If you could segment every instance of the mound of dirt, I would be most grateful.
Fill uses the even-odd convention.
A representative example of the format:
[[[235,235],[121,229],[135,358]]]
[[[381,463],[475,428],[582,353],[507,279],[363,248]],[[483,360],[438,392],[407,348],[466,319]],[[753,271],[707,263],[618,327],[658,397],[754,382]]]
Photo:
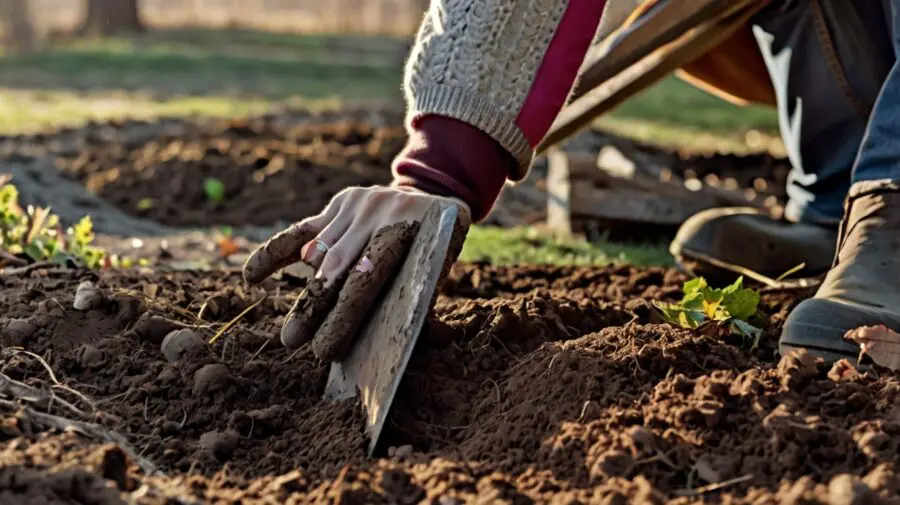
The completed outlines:
[[[384,184],[390,181],[390,163],[406,141],[400,112],[360,109],[315,114],[301,110],[228,121],[193,122],[172,117],[154,121],[122,121],[90,124],[81,129],[66,129],[42,135],[0,137],[0,154],[7,156],[51,156],[67,178],[78,183],[127,214],[174,226],[269,226],[296,221],[318,213],[335,193],[350,185]],[[571,141],[574,147],[594,152],[611,143],[628,152],[643,153],[685,179],[699,178],[715,186],[750,191],[772,201],[771,208],[784,204],[785,188],[789,162],[764,154],[746,156],[724,155],[702,155],[665,150],[598,131],[589,131]],[[546,218],[546,167],[541,160],[522,184],[506,187],[485,223],[508,227],[541,223]],[[211,197],[204,186],[210,177],[222,183],[221,199]],[[81,212],[95,212],[85,205]],[[62,216],[73,221],[81,216]]]
[[[898,379],[894,375],[818,365],[803,356],[776,359],[775,338],[786,313],[806,294],[765,293],[762,305],[772,320],[759,350],[654,323],[649,301],[676,299],[683,275],[664,269],[455,266],[404,380],[386,433],[387,457],[367,461],[360,413],[353,402],[329,404],[320,400],[328,370],[306,347],[292,354],[276,344],[281,321],[302,286],[288,278],[255,288],[242,287],[237,273],[78,272],[69,270],[36,270],[28,276],[2,278],[0,334],[4,358],[0,372],[0,495],[5,503],[193,503],[284,503],[300,501],[354,503],[646,503],[716,501],[731,503],[860,503],[896,495],[900,488],[896,470],[900,424]],[[222,325],[264,295],[271,294],[215,344],[188,346],[169,362],[160,347],[171,331],[188,326],[206,341]],[[104,305],[86,311],[73,308],[75,290],[86,280],[104,292]],[[60,431],[46,414],[96,427],[81,434]],[[124,453],[98,436],[103,429],[122,434]],[[214,298],[219,311],[196,318],[201,305]],[[155,465],[163,475],[149,475],[147,465]]]

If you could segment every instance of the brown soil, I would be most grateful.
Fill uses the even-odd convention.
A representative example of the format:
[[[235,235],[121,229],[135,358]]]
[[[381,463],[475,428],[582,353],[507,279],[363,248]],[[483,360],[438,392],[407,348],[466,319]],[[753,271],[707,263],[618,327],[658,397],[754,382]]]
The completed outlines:
[[[386,436],[389,456],[367,461],[359,411],[353,402],[329,404],[320,400],[328,370],[306,347],[292,354],[271,341],[300,286],[287,279],[244,288],[237,272],[212,274],[38,270],[25,277],[4,277],[0,301],[3,352],[0,439],[0,502],[15,503],[242,503],[497,503],[568,502],[643,503],[718,501],[729,503],[873,503],[876,496],[896,497],[900,415],[896,375],[823,367],[802,358],[775,359],[775,340],[781,320],[805,293],[765,293],[763,305],[772,318],[759,350],[652,323],[650,301],[675,299],[683,275],[662,269],[493,267],[459,264],[453,270],[399,392]],[[216,298],[223,309],[204,319],[227,322],[264,294],[271,294],[214,345],[190,346],[171,364],[159,349],[166,334],[188,325],[206,340],[222,325],[194,318],[205,301]],[[88,279],[104,292],[104,305],[88,312],[72,309],[77,286]],[[100,427],[84,434],[56,429],[42,412]],[[123,434],[128,455],[98,436],[102,428]],[[25,387],[56,398],[50,403],[20,394]],[[57,385],[37,356],[42,357],[61,385]],[[163,473],[154,476],[145,472],[152,463]],[[27,410],[10,408],[15,397]]]
[[[167,119],[155,122],[132,121],[90,124],[82,130],[66,129],[53,134],[0,138],[0,154],[51,155],[63,173],[124,212],[171,226],[270,226],[280,223],[290,223],[318,213],[335,193],[348,186],[378,184],[390,181],[390,163],[406,141],[400,113],[388,111],[351,110],[314,115],[304,111],[293,111],[239,120],[195,123],[179,119]],[[767,155],[702,155],[669,151],[597,131],[578,136],[572,143],[592,150],[612,143],[628,151],[642,152],[687,179],[698,177],[711,184],[739,188],[773,200],[775,206],[784,203],[788,161]],[[545,166],[539,162],[524,183],[505,189],[486,223],[507,226],[539,223],[546,217]],[[212,176],[224,183],[225,197],[221,202],[211,201],[204,189],[204,181]]]

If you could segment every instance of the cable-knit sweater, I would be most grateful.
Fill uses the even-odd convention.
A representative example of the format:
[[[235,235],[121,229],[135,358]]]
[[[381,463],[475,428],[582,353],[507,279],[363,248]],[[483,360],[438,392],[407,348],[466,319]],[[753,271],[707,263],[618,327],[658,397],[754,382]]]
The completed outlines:
[[[531,165],[535,148],[545,135],[569,96],[585,54],[595,37],[606,0],[433,0],[420,28],[405,69],[404,88],[408,107],[407,122],[410,138],[406,148],[394,162],[395,185],[412,186],[437,194],[462,198],[472,207],[473,217],[478,221],[488,213],[506,180],[521,180]]]

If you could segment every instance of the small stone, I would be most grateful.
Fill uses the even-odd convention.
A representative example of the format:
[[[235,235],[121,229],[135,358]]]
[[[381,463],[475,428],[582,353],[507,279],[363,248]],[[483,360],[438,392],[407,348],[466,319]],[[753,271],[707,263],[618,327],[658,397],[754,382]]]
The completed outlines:
[[[196,333],[189,329],[179,329],[168,333],[161,343],[161,352],[169,362],[177,362],[183,354],[191,349],[198,348],[205,346],[205,342]]]
[[[77,287],[75,297],[73,302],[73,306],[76,310],[83,311],[87,311],[101,308],[105,302],[105,297],[102,291],[89,281],[84,281]]]
[[[403,445],[396,448],[395,455],[397,457],[407,457],[413,454],[413,446],[408,444],[407,445]]]

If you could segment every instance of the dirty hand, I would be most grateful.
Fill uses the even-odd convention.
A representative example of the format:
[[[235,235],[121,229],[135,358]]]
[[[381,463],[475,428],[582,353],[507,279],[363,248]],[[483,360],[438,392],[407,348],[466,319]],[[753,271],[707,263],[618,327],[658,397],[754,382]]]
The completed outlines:
[[[470,212],[466,204],[456,199],[432,195],[413,189],[374,186],[349,188],[336,195],[319,215],[306,219],[277,234],[251,254],[244,266],[244,278],[248,283],[257,284],[284,267],[302,261],[316,269],[315,277],[311,279],[286,317],[281,332],[281,341],[285,347],[294,348],[311,341],[313,350],[320,359],[330,361],[339,360],[346,354],[384,286],[388,285],[402,263],[418,229],[419,223],[432,204],[442,199],[460,206],[460,223],[467,229],[470,222]]]

